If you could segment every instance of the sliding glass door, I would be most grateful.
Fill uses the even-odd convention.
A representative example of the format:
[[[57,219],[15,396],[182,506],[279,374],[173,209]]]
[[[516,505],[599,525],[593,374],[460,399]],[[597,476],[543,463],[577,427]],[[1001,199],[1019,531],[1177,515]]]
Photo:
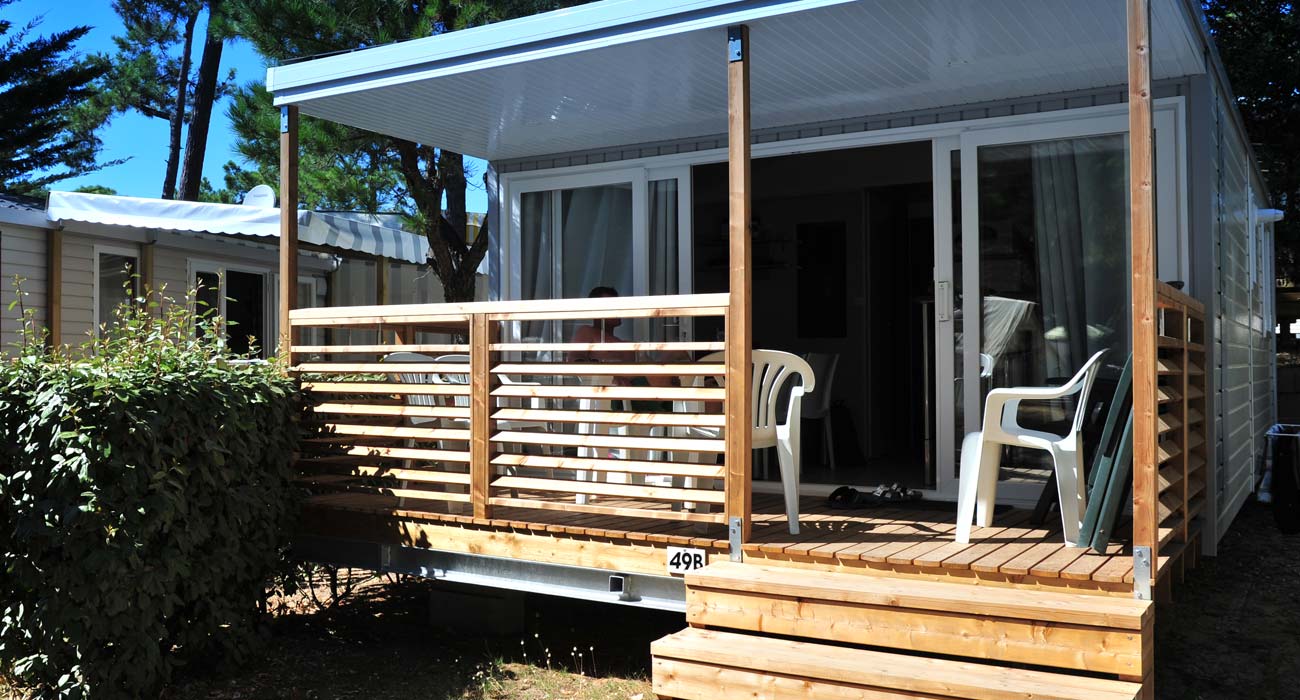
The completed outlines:
[[[1130,350],[1127,153],[1126,118],[1117,114],[1085,119],[1063,119],[1022,127],[979,130],[936,142],[936,182],[945,168],[955,215],[947,227],[936,227],[936,244],[942,239],[949,259],[936,263],[936,295],[939,302],[939,354],[952,358],[950,383],[940,378],[939,393],[951,390],[951,404],[940,395],[941,455],[950,456],[951,464],[940,465],[938,486],[941,492],[956,494],[962,434],[981,429],[984,398],[994,388],[1064,384],[1096,351],[1108,351],[1090,404],[1105,407]],[[1167,203],[1156,220],[1161,251],[1178,238],[1178,144],[1173,110],[1157,114],[1158,170],[1157,199]],[[1001,493],[1024,503],[1038,497],[1051,466],[1044,454],[1011,448],[1004,454]],[[1019,415],[1021,425],[1064,434],[1075,406],[1068,400],[1023,406]],[[1161,260],[1161,278],[1180,279],[1181,261]],[[951,300],[951,313],[945,318],[944,298]]]
[[[689,236],[689,217],[685,217],[688,168],[654,170],[632,169],[576,176],[555,176],[526,181],[512,187],[512,228],[509,243],[519,254],[504,256],[519,261],[519,268],[505,291],[509,299],[583,298],[600,288],[612,289],[622,296],[680,294],[690,290]],[[618,332],[627,339],[680,340],[688,330],[672,320],[641,319]],[[525,325],[520,331],[523,337],[560,341],[572,334],[572,325],[539,322]]]

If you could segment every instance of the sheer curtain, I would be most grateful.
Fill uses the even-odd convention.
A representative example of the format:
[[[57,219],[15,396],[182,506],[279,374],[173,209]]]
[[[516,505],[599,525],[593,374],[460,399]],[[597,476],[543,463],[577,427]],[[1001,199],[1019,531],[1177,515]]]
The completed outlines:
[[[1122,364],[1127,344],[1127,294],[1124,138],[1117,135],[1042,142],[1030,145],[1033,201],[1039,287],[1045,345],[1044,370],[1049,379],[1070,377],[1096,351],[1106,348],[1113,350],[1109,363]]]
[[[649,270],[649,295],[670,295],[681,293],[678,272],[678,180],[668,179],[649,182],[649,234],[650,254],[648,262]],[[650,321],[650,341],[674,341],[679,339],[674,332],[681,320],[655,318]]]

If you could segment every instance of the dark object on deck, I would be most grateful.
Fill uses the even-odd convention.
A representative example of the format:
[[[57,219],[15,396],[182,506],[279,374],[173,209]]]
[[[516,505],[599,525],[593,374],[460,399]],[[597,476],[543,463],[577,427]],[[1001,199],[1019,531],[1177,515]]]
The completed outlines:
[[[1132,448],[1132,358],[1130,354],[1116,384],[1095,456],[1087,476],[1087,507],[1080,530],[1080,544],[1087,543],[1098,552],[1104,553],[1125,499],[1131,488]],[[1058,499],[1055,472],[1046,483],[1030,522],[1041,525]]]
[[[1300,534],[1300,462],[1300,426],[1288,426],[1276,426],[1269,434],[1273,455],[1271,489],[1274,522],[1280,531],[1286,534]]]

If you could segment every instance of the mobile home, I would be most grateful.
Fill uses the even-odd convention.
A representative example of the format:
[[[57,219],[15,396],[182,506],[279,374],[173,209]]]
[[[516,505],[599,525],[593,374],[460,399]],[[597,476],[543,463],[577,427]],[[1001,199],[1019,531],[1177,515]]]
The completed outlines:
[[[308,380],[334,430],[337,452],[303,465],[317,489],[300,543],[312,556],[480,583],[685,610],[693,628],[656,644],[655,691],[670,697],[721,697],[796,681],[894,697],[982,697],[996,683],[1065,683],[1000,663],[1107,672],[1123,680],[1077,690],[1077,697],[1151,696],[1151,600],[1217,544],[1253,487],[1273,406],[1272,239],[1266,192],[1199,6],[1190,0],[1075,2],[605,0],[573,9],[269,69],[268,85],[285,114],[282,147],[293,150],[299,113],[479,156],[490,162],[489,303],[290,310],[283,328],[376,328],[383,343],[323,345],[282,338],[303,373],[381,373],[395,351],[424,365],[371,384]],[[1110,540],[1092,549],[1062,544],[1061,520],[1029,516],[1061,460],[1001,447],[999,503],[964,542],[949,504],[963,492],[963,437],[982,429],[991,391],[1064,385],[1103,350],[1087,407],[1048,401],[1013,416],[1041,434],[1081,434],[1082,464],[1093,464],[1106,416],[1127,413],[1124,388],[1132,377],[1131,484]],[[782,470],[756,468],[751,447],[769,444],[771,422],[750,400],[773,392],[754,352],[762,348],[819,358],[820,376],[803,375],[803,412],[819,406],[834,429],[780,444]],[[939,666],[966,681],[945,687],[862,670],[879,652],[823,646],[829,640],[977,660],[980,666]],[[831,509],[826,496],[890,484],[882,505]],[[1079,633],[1072,642],[1032,639],[1039,626]],[[795,479],[803,498],[789,512],[779,497]],[[1125,499],[1094,483],[1082,502]],[[799,643],[711,629],[730,628],[809,639]],[[705,567],[684,572],[684,548]],[[888,500],[917,490],[923,505]],[[282,189],[297,176],[286,159]],[[916,657],[888,656],[903,669]]]

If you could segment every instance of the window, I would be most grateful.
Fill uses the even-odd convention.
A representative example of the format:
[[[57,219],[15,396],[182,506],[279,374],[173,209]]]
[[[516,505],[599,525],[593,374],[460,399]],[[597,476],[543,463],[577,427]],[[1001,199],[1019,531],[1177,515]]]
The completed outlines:
[[[117,308],[124,303],[132,303],[138,294],[138,251],[130,248],[116,248],[104,246],[94,246],[95,267],[94,272],[94,322],[96,336],[100,333],[101,328],[110,329],[117,325]]]
[[[275,343],[270,334],[272,311],[270,304],[269,274],[263,271],[233,268],[219,264],[191,261],[191,281],[196,290],[196,313],[220,315],[226,322],[226,341],[232,352],[251,355],[266,358],[268,345],[273,348]]]

